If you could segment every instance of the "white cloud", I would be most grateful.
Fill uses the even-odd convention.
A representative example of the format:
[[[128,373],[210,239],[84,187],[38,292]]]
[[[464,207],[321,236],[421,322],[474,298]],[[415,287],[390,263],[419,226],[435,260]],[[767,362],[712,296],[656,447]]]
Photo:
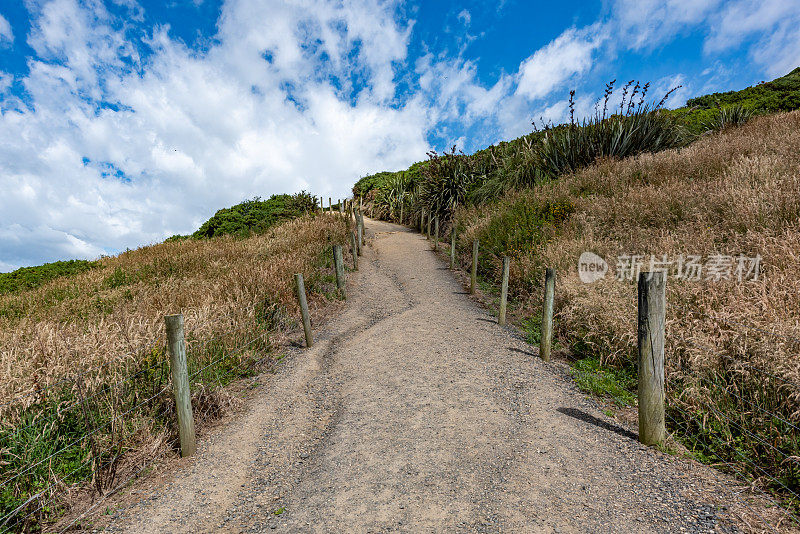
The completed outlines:
[[[700,28],[706,33],[704,52],[707,57],[745,47],[753,60],[770,76],[783,75],[800,64],[800,2],[782,0],[617,0],[613,6],[610,24],[618,36],[618,46],[636,50],[654,48],[669,42],[679,34]]]
[[[781,0],[740,0],[727,3],[717,16],[709,20],[711,31],[704,48],[710,54],[738,48],[744,40],[756,35],[756,41],[750,50],[751,57],[764,68],[765,72],[771,77],[785,74],[800,64],[800,3]]]
[[[619,46],[637,49],[656,47],[670,40],[688,27],[701,23],[721,5],[723,0],[616,0],[613,6],[613,22]]]
[[[10,24],[6,18],[0,15],[0,45],[6,44],[10,43],[14,41],[14,37],[12,29]]]
[[[395,23],[392,8],[367,1],[326,4],[310,9],[310,2],[287,3],[238,0],[225,3],[220,23],[220,44],[201,55],[170,39],[164,31],[156,31],[152,38],[153,55],[142,64],[125,37],[126,26],[117,24],[98,1],[54,0],[38,8],[29,42],[39,57],[30,62],[30,73],[23,81],[33,100],[32,108],[23,107],[0,114],[0,187],[9,194],[0,195],[0,245],[4,267],[70,257],[89,257],[163,239],[167,235],[192,231],[217,209],[251,196],[306,189],[323,196],[345,196],[354,179],[363,173],[404,167],[427,151],[428,113],[418,100],[399,106],[392,104],[395,92],[393,63],[405,58],[409,27]],[[348,86],[353,72],[362,78],[364,91]]]
[[[738,35],[752,37],[751,58],[771,70],[783,71],[800,60],[799,14],[794,2],[742,0],[616,0],[608,17],[584,28],[570,28],[519,63],[518,72],[498,72],[489,84],[478,74],[478,59],[465,59],[466,37],[454,55],[431,52],[408,58],[413,21],[401,20],[401,0],[225,0],[217,25],[218,32],[203,51],[192,50],[161,27],[142,28],[143,12],[137,0],[112,0],[127,9],[126,21],[116,19],[99,0],[39,0],[29,3],[32,26],[26,41],[36,53],[28,59],[28,75],[0,73],[0,208],[0,270],[55,259],[96,256],[194,230],[216,210],[249,197],[305,189],[328,198],[345,196],[356,177],[385,169],[399,169],[425,156],[429,135],[448,144],[454,139],[480,146],[529,132],[533,118],[559,122],[569,118],[565,91],[571,83],[579,89],[575,116],[591,113],[595,96],[582,91],[582,81],[596,75],[603,61],[621,49],[644,50],[665,43],[688,29],[706,29],[706,53],[709,57],[737,46]],[[0,44],[15,38],[7,21],[0,16]],[[11,93],[12,82],[26,88],[25,103]],[[471,14],[465,10],[455,16],[465,26],[471,25]],[[144,41],[151,52],[140,58],[135,40]],[[673,86],[678,79],[663,79],[656,85]],[[672,100],[690,95],[687,88]]]
[[[518,86],[515,93],[532,99],[545,97],[572,77],[584,73],[592,67],[593,61],[593,54],[605,40],[605,33],[601,26],[596,25],[581,29],[571,28],[565,31],[555,39],[522,62],[519,68]]]

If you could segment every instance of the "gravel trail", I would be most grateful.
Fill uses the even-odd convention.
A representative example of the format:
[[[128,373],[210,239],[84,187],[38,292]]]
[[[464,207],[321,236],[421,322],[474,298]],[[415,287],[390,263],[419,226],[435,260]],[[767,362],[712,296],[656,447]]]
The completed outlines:
[[[108,529],[134,532],[687,532],[737,531],[719,521],[726,490],[709,481],[694,464],[639,445],[634,435],[612,422],[564,376],[563,366],[543,363],[513,329],[505,329],[469,298],[423,237],[396,225],[368,220],[370,245],[348,282],[348,302],[342,313],[317,334],[317,344],[310,350],[293,350],[274,376],[267,376],[246,410],[201,443],[197,458],[179,468],[170,482],[120,515]]]

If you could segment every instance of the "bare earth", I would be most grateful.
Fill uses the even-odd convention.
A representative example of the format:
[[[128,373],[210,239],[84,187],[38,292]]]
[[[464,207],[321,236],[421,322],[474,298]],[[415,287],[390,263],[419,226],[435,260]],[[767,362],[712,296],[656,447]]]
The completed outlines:
[[[735,500],[691,463],[639,445],[632,434],[612,422],[565,377],[563,365],[542,363],[513,330],[498,327],[494,319],[465,295],[461,285],[434,254],[425,238],[395,225],[368,220],[371,244],[361,258],[360,271],[349,276],[347,307],[318,334],[315,348],[292,351],[274,376],[266,375],[246,410],[201,442],[197,458],[181,465],[168,482],[117,516],[107,528],[137,533],[184,532],[676,532],[736,531],[721,504]]]

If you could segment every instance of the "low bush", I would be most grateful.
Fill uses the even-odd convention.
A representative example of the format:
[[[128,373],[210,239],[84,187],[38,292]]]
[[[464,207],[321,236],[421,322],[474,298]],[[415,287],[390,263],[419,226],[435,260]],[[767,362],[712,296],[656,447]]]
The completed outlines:
[[[34,289],[57,278],[83,273],[97,266],[97,262],[81,260],[70,260],[68,261],[59,261],[38,266],[21,268],[9,273],[0,273],[0,295],[14,293],[27,290]]]
[[[316,211],[316,200],[305,191],[294,195],[274,195],[266,200],[262,200],[258,197],[241,203],[232,207],[219,210],[195,232],[191,235],[196,238],[207,238],[228,235],[239,237],[247,237],[251,235],[263,233],[278,223]]]

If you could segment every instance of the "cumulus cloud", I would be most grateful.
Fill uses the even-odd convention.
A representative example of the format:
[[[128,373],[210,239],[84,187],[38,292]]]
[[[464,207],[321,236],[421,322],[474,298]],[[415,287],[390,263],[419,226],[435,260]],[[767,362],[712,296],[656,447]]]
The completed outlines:
[[[706,53],[713,53],[739,47],[743,40],[755,36],[756,40],[750,50],[751,57],[763,67],[769,76],[783,75],[800,64],[800,3],[781,0],[739,0],[727,3],[717,16],[710,20],[710,34],[704,45]]]
[[[99,0],[39,0],[27,3],[31,20],[26,74],[0,72],[0,271],[56,259],[98,256],[194,230],[217,209],[253,196],[304,190],[327,197],[344,197],[358,175],[403,167],[423,157],[431,142],[440,146],[470,142],[473,148],[529,132],[533,118],[561,122],[569,114],[563,91],[578,85],[577,114],[591,113],[593,97],[581,92],[580,79],[595,72],[601,60],[621,49],[644,50],[665,43],[688,28],[706,28],[706,55],[736,48],[738,36],[751,36],[750,56],[770,71],[783,72],[800,60],[800,9],[791,2],[742,0],[617,0],[605,17],[590,26],[569,28],[539,50],[527,51],[516,72],[497,72],[490,83],[479,75],[479,58],[466,58],[464,45],[454,55],[427,51],[408,57],[414,22],[403,18],[402,0],[224,0],[214,34],[199,51],[170,36],[168,27],[144,27],[144,10],[136,0],[109,0],[128,12],[123,21]],[[15,37],[7,20],[0,16],[0,45],[12,43]],[[455,16],[466,27],[472,22],[466,9]],[[684,78],[666,78],[655,85],[668,88]],[[671,104],[690,95],[688,88],[671,100]],[[24,99],[13,92],[24,87]]]
[[[555,39],[522,62],[519,68],[519,77],[516,93],[532,99],[545,97],[573,76],[586,72],[593,64],[592,55],[605,40],[605,34],[601,26],[597,25],[581,29],[571,28],[565,31]]]
[[[251,196],[306,189],[321,196],[344,196],[353,179],[363,173],[403,167],[427,151],[428,115],[421,104],[413,100],[402,106],[393,105],[394,85],[392,63],[404,58],[409,28],[395,21],[393,9],[367,0],[318,6],[242,0],[226,2],[220,20],[219,43],[202,55],[171,39],[163,28],[148,38],[153,53],[143,61],[126,34],[131,29],[115,20],[99,1],[54,0],[36,8],[29,44],[37,53],[23,82],[34,105],[18,105],[0,115],[0,184],[6,193],[0,199],[0,249],[6,267],[68,257],[90,257],[162,239],[169,234],[190,232],[217,209]],[[353,76],[361,77],[361,83],[352,85]]]

